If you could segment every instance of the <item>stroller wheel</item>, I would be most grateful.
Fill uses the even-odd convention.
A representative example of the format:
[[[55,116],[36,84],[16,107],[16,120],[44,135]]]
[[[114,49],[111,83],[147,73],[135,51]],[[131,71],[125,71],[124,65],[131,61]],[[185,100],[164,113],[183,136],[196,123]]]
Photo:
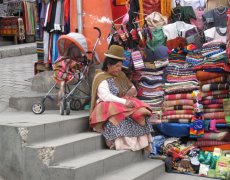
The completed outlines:
[[[66,115],[70,115],[70,101],[67,101],[66,104]]]
[[[64,100],[63,99],[60,103],[60,108],[59,106],[60,114],[60,115],[64,115],[65,106],[64,108],[65,104]]]
[[[76,110],[80,110],[82,106],[82,105],[81,101],[77,99],[77,100],[74,101],[74,109]]]
[[[32,106],[32,112],[35,114],[42,114],[45,110],[45,105],[43,103],[39,102],[40,103],[34,103]]]

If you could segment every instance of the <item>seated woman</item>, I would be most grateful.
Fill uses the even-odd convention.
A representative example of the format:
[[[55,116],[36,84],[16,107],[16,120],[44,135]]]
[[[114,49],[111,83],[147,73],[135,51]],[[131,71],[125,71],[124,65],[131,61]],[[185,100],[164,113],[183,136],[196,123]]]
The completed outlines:
[[[108,51],[105,55],[106,57],[102,69],[97,72],[94,78],[92,86],[91,102],[90,117],[90,126],[96,131],[102,133],[105,138],[106,142],[110,149],[117,149],[115,150],[127,149],[135,151],[145,148],[147,150],[151,150],[151,144],[152,140],[151,133],[153,129],[152,128],[149,122],[149,117],[151,114],[151,110],[149,106],[145,103],[135,98],[137,92],[135,87],[122,70],[122,60],[124,60],[124,51],[123,47],[116,45],[111,45]]]

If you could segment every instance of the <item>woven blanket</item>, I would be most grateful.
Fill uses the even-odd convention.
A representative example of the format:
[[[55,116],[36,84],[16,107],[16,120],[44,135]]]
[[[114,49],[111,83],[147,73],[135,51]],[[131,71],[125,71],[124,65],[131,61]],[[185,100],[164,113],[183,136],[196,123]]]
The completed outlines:
[[[206,109],[214,109],[219,108],[223,109],[223,104],[206,104],[208,105],[203,105],[203,108]]]
[[[193,104],[193,100],[190,100],[185,99],[181,100],[176,100],[164,101],[164,107],[168,107],[178,105],[188,105],[193,106],[194,102]]]
[[[192,106],[186,105],[177,105],[169,107],[164,107],[164,111],[179,110],[192,110],[195,108],[191,105]]]
[[[153,121],[150,123],[155,124],[170,123],[176,123],[185,124],[189,124],[191,121],[191,119],[161,119],[163,120],[158,119],[158,120]]]
[[[230,132],[228,132],[227,130],[222,132],[217,133],[213,133],[207,132],[204,134],[204,137],[199,139],[200,140],[216,140],[221,141],[230,142]]]
[[[202,91],[205,92],[219,90],[229,90],[230,88],[230,83],[226,83],[222,84],[218,83],[216,84],[206,84],[202,86]]]
[[[221,77],[224,75],[222,74],[212,72],[198,71],[197,70],[196,75],[197,79],[200,81],[205,81],[220,77]]]
[[[197,86],[200,84],[196,81],[186,81],[184,82],[177,82],[165,83],[164,86],[166,88],[176,86],[188,85],[187,86],[193,85]]]
[[[172,110],[170,111],[164,111],[163,114],[164,116],[173,115],[189,114],[193,115],[191,114],[193,114],[193,110]]]
[[[179,89],[178,86],[174,87],[172,87],[165,89],[165,93],[168,94],[179,93],[192,92],[194,90],[198,90],[199,88],[199,86],[196,86],[192,85],[186,86],[182,85],[182,87],[181,85]]]
[[[167,78],[167,82],[180,82],[193,81],[197,81],[197,79],[195,75],[182,76],[172,75],[167,75],[166,80]]]
[[[218,91],[214,91],[204,92],[202,93],[202,97],[210,96],[224,94],[230,94],[230,90],[216,90]]]
[[[213,99],[211,100],[203,100],[202,103],[204,105],[219,104],[223,105],[223,103],[224,99]]]
[[[228,94],[217,94],[219,95],[207,96],[202,98],[205,100],[215,99],[222,98],[226,98],[230,97],[230,95]]]
[[[131,98],[129,99],[135,102],[135,107],[133,108],[128,108],[124,105],[120,103],[112,102],[101,102],[97,104],[90,116],[90,126],[97,130],[97,131],[101,132],[103,123],[109,120],[115,125],[117,125],[123,120],[127,117],[129,116],[140,125],[144,125],[145,121],[145,116],[149,116],[151,115],[151,111],[150,106],[143,102],[135,98]]]
[[[217,83],[221,83],[226,82],[227,78],[226,76],[223,76],[215,78],[208,80],[204,81],[200,81],[201,85],[208,84]]]
[[[193,99],[192,94],[188,93],[189,94],[173,94],[167,95],[164,97],[166,101],[167,100],[173,100],[184,99],[188,99],[192,100]]]
[[[225,118],[225,116],[224,112],[214,112],[210,113],[204,113],[203,115],[205,119],[221,119]]]
[[[202,147],[211,146],[215,146],[220,145],[229,144],[229,142],[220,141],[216,140],[200,140],[200,139],[199,137],[197,142],[196,140],[194,143],[195,146]]]
[[[204,112],[204,113],[217,112],[224,112],[223,109],[224,108],[218,108],[206,109],[205,107]]]
[[[179,115],[173,115],[163,116],[163,119],[190,119],[194,116],[193,115],[187,114],[183,114]]]

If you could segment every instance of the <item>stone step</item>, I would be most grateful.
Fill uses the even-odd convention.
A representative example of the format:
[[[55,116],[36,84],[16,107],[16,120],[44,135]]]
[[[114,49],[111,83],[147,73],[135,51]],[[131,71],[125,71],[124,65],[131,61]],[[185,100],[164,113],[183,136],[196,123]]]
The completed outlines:
[[[182,180],[206,180],[211,179],[213,180],[213,178],[203,177],[195,175],[189,175],[177,173],[167,173],[165,172],[163,173],[158,177],[154,180],[165,180],[169,179]]]
[[[92,132],[85,132],[81,133],[58,138],[44,142],[42,142],[34,143],[26,147],[34,149],[37,152],[41,150],[42,149],[47,149],[52,148],[54,152],[53,152],[52,156],[53,155],[49,161],[50,165],[56,164],[62,161],[69,159],[78,157],[90,152],[98,150],[105,148],[105,142],[101,134],[100,133]]]
[[[18,56],[30,54],[35,54],[36,52],[36,43],[26,43],[24,44],[12,45],[4,46],[0,46],[0,59],[2,58]]]
[[[144,151],[135,151],[135,152],[123,150],[118,151],[114,150],[106,149],[105,150],[101,150],[95,151],[91,153],[86,154],[81,157],[76,158],[66,161],[61,162],[55,166],[49,166],[50,176],[51,174],[50,179],[53,180],[62,180],[67,179],[71,176],[71,180],[94,180],[95,178],[107,173],[129,165],[142,160],[144,159],[143,152]]]
[[[40,103],[44,99],[46,94],[44,93],[40,93],[32,92],[32,91],[28,93],[24,93],[19,95],[13,96],[9,98],[9,107],[12,108],[13,108],[19,111],[32,111],[32,105],[35,103]],[[50,94],[49,97],[48,96],[44,102],[45,110],[58,110],[59,108],[57,105],[57,95],[53,94]]]
[[[14,126],[18,127],[18,130],[25,145],[29,145],[38,142],[43,142],[60,137],[72,135],[83,132],[89,130],[89,111],[73,111],[71,115],[67,116],[61,116],[58,111],[46,111],[40,115],[36,115],[32,113],[24,112],[12,114],[11,116],[7,116],[1,115],[1,125]],[[25,118],[26,115],[26,120]]]
[[[104,175],[97,178],[94,180],[124,180],[122,179],[129,180],[153,180],[160,176],[161,176],[162,173],[165,172],[165,166],[163,161],[159,160],[146,159],[146,160],[134,163],[135,164],[130,164],[130,165],[124,168],[121,168],[117,170]],[[164,179],[165,180],[168,178]]]

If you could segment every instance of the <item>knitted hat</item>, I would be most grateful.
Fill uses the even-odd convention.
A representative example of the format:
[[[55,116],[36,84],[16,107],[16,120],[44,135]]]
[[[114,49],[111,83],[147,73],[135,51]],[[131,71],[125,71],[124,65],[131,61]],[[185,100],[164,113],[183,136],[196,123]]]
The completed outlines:
[[[168,48],[165,46],[161,45],[157,47],[154,52],[153,58],[156,59],[167,59],[169,55],[168,52]]]
[[[124,53],[124,48],[122,46],[116,45],[111,45],[108,50],[108,52],[104,54],[107,58],[108,57],[120,60],[125,60]]]

